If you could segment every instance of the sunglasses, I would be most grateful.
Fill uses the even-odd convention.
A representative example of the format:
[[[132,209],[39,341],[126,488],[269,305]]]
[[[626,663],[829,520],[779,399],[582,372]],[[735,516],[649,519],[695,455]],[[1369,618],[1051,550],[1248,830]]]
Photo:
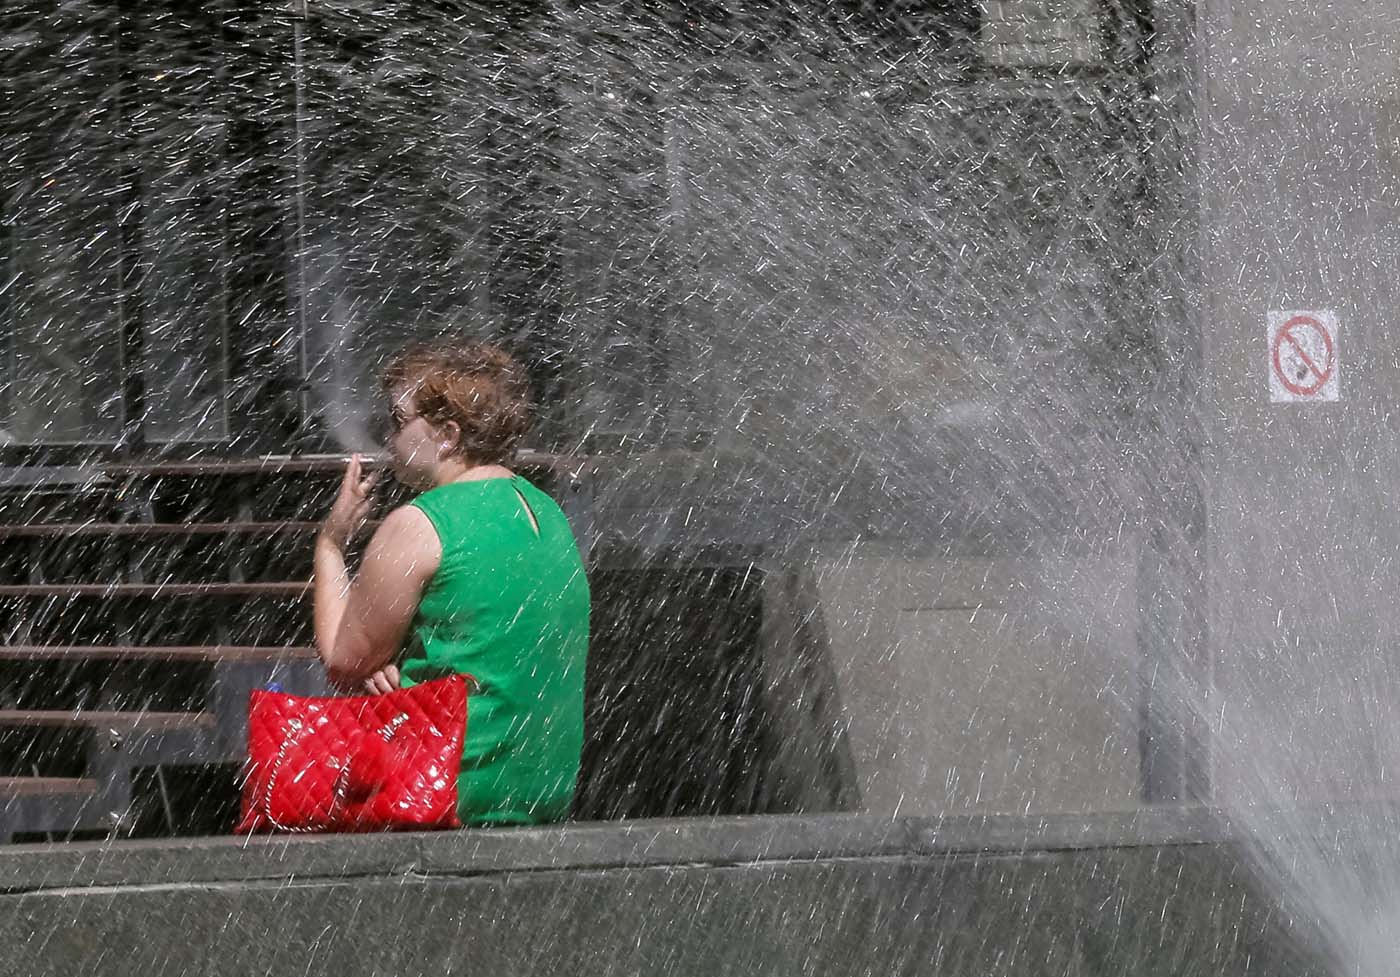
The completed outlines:
[[[378,440],[383,441],[398,434],[419,415],[409,415],[397,406],[376,415],[371,427],[371,433]]]

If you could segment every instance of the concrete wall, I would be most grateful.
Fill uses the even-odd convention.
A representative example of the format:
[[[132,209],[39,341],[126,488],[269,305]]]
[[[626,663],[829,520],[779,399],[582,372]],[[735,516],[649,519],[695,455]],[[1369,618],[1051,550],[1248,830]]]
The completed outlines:
[[[1210,629],[1216,689],[1211,702],[1215,791],[1221,801],[1296,795],[1347,797],[1392,792],[1400,682],[1392,657],[1393,637],[1400,626],[1400,534],[1392,499],[1400,468],[1396,442],[1400,372],[1395,324],[1397,233],[1396,105],[1400,87],[1400,13],[1394,6],[1350,0],[1310,3],[1276,0],[1247,4],[1210,0],[1198,5],[1202,61],[1202,263],[1206,276],[1205,379],[1201,409],[1208,431]],[[1332,309],[1339,318],[1340,403],[1271,404],[1264,315],[1274,309]]]
[[[1115,819],[981,819],[767,818],[391,836],[13,847],[0,852],[0,975],[117,974],[481,974],[815,974],[1044,975],[1315,974],[1289,918],[1254,888],[1211,818],[1198,814]]]

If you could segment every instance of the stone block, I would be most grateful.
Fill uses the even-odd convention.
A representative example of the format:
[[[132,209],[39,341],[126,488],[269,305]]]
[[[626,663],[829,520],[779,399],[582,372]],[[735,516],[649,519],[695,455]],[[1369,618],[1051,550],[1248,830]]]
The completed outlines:
[[[993,22],[1050,20],[1084,18],[1096,18],[1099,9],[1097,0],[982,0],[981,9],[983,26]]]
[[[1096,63],[1102,59],[1102,46],[1098,41],[1070,40],[1061,40],[1045,43],[1019,43],[985,44],[980,47],[983,60],[989,64],[1005,67],[1023,67],[1089,64]]]
[[[1105,690],[1135,687],[1136,547],[1110,553],[1053,559],[925,558],[884,554],[872,547],[818,563],[815,571],[829,643],[829,660],[846,719],[845,731],[864,809],[873,813],[926,816],[954,813],[1041,813],[1122,809],[1134,806],[1140,779],[1135,702],[1121,702]]]
[[[985,43],[1000,44],[1047,44],[1065,41],[1093,41],[1099,37],[1099,25],[1094,20],[1081,18],[1070,20],[1040,20],[999,22],[983,26],[981,38]]]

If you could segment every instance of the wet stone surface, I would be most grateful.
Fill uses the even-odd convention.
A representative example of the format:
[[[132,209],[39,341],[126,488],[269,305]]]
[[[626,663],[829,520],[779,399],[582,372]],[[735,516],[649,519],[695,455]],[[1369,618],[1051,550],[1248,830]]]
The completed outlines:
[[[466,974],[507,969],[512,973],[641,974],[1317,974],[1292,934],[1289,919],[1255,889],[1211,815],[1200,812],[1124,818],[890,820],[864,817],[699,820],[389,837],[199,841],[182,844],[18,846],[0,855],[0,936],[13,950],[0,965],[3,975],[91,972],[204,973]]]

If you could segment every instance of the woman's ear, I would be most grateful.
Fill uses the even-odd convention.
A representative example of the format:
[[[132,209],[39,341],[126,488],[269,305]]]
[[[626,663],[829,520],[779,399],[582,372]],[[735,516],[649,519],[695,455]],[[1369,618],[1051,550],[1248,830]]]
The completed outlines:
[[[449,455],[459,448],[462,434],[460,425],[456,422],[448,420],[437,428],[441,437],[439,444],[443,455]]]

